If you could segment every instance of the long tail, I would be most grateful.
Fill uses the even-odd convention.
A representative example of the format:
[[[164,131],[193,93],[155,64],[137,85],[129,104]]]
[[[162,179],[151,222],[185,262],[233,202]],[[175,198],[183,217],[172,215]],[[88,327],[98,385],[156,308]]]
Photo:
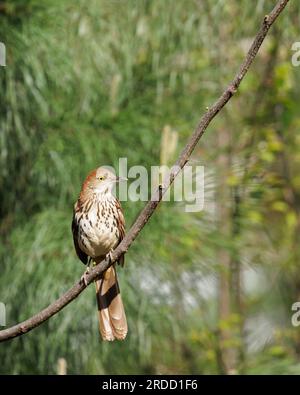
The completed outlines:
[[[128,330],[126,317],[118,283],[115,267],[113,265],[105,271],[101,278],[95,281],[99,320],[99,329],[103,340],[112,341],[116,339],[121,340],[125,339]]]

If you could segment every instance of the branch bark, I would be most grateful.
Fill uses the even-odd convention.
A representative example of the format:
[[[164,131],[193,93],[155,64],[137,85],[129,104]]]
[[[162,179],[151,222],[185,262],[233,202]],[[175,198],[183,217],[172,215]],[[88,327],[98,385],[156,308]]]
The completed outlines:
[[[237,90],[255,58],[262,43],[272,25],[290,0],[279,0],[269,15],[265,16],[260,28],[243,62],[234,78],[222,94],[212,106],[205,113],[185,146],[167,178],[165,179],[163,184],[159,186],[150,199],[121,243],[113,252],[111,261],[107,260],[103,260],[91,271],[87,277],[87,286],[92,282],[111,265],[124,253],[126,253],[131,245],[150,218],[161,200],[164,194],[173,182],[176,177],[187,162],[199,140],[202,136],[212,120],[231,98]],[[0,332],[0,342],[8,340],[24,334],[30,331],[44,322],[57,313],[76,298],[87,287],[79,281],[58,299],[40,312],[28,319],[16,325],[1,331]]]

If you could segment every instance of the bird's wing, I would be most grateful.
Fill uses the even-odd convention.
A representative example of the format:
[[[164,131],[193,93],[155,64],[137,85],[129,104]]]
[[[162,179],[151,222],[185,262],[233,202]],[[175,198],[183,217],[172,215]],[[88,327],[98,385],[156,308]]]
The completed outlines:
[[[73,240],[76,253],[79,259],[85,264],[89,263],[88,262],[88,258],[87,254],[80,249],[78,242],[78,235],[79,227],[76,216],[76,212],[78,208],[78,202],[77,202],[74,207],[73,213],[72,228]]]

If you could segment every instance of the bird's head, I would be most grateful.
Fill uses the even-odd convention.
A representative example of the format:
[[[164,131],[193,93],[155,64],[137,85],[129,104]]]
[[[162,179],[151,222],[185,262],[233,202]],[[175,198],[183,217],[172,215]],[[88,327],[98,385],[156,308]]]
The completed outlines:
[[[86,191],[94,193],[101,194],[111,193],[113,187],[116,183],[120,181],[127,180],[126,178],[118,177],[114,173],[103,167],[99,167],[88,174],[82,188],[85,192]]]

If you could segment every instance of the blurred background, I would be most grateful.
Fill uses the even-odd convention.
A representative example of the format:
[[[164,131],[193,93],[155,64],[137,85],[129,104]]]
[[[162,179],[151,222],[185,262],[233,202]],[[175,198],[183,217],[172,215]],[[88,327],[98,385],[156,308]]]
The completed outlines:
[[[161,204],[126,256],[126,266],[118,271],[129,324],[129,335],[125,342],[104,343],[99,339],[94,286],[90,287],[62,311],[30,333],[0,345],[0,372],[8,374],[138,374],[203,374],[300,373],[300,328],[292,325],[292,304],[300,300],[300,133],[299,98],[300,68],[292,65],[292,44],[300,39],[300,3],[292,0],[272,29],[237,94],[211,124],[193,154],[192,163],[205,166],[205,209],[198,213],[186,213],[182,202]],[[28,0],[0,1],[0,39],[6,46],[8,66],[0,68],[0,271],[0,301],[7,305],[7,327],[27,318],[52,302],[77,281],[85,269],[74,253],[70,227],[73,206],[87,172],[102,164],[118,167],[119,157],[128,157],[128,166],[172,164],[206,108],[214,102],[235,74],[264,17],[277,1],[174,0]],[[128,229],[144,204],[130,201],[123,203]]]

